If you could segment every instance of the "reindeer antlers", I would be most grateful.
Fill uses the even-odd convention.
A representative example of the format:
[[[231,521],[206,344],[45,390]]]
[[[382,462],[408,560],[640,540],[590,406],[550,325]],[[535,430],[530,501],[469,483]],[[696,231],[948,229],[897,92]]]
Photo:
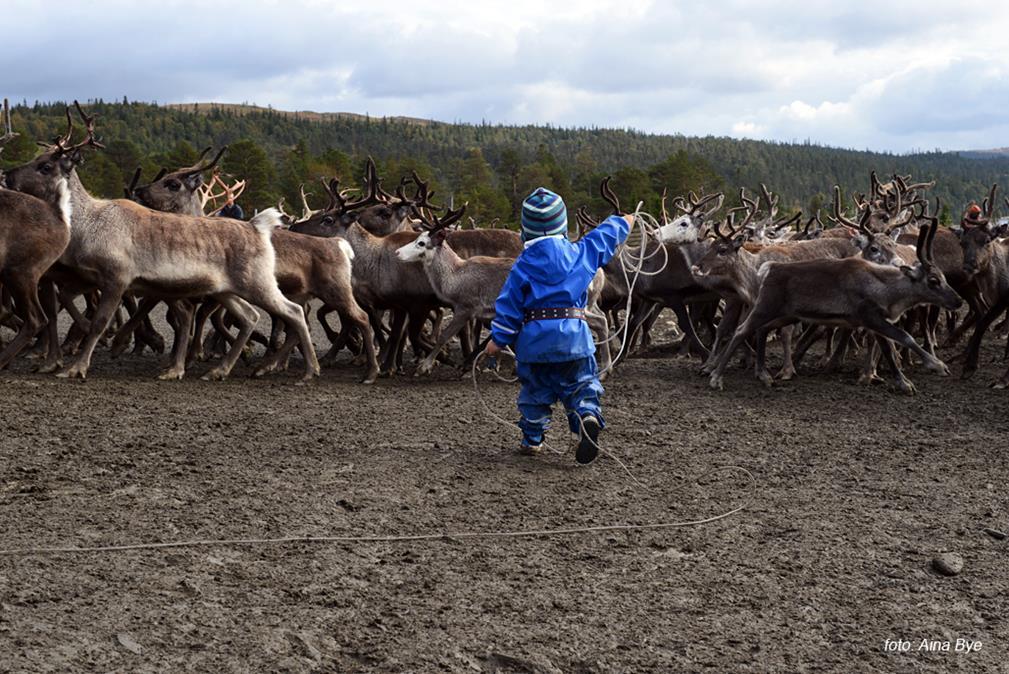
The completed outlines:
[[[136,189],[138,183],[142,173],[142,167],[137,167],[133,175],[131,182],[124,188],[125,198],[128,199],[133,199]]]
[[[861,228],[861,223],[856,223],[847,218],[842,212],[840,205],[841,198],[839,185],[835,185],[834,190],[833,211],[834,215],[833,219],[841,224],[850,228]],[[874,184],[874,189],[878,182],[875,177],[875,172],[873,172],[872,177]],[[871,208],[866,208],[864,212],[871,213]]]
[[[464,203],[459,209],[455,210],[449,208],[445,216],[439,219],[437,216],[428,217],[420,207],[414,205],[412,209],[417,216],[427,227],[428,231],[433,232],[445,229],[454,224],[462,218],[467,208],[468,203]]]
[[[73,153],[86,147],[91,147],[97,149],[103,149],[106,147],[96,139],[94,125],[97,115],[87,115],[76,99],[74,105],[78,113],[85,125],[87,135],[82,142],[72,146],[69,145],[73,132],[73,125],[69,107],[66,108],[66,114],[68,125],[68,130],[64,136],[56,138],[52,147],[60,154],[64,154]]]
[[[200,165],[204,157],[209,153],[212,148],[208,147],[202,151],[196,164],[189,168],[181,171],[187,175],[205,172],[216,167],[226,151],[228,150],[228,146],[224,145],[218,152],[211,162],[205,165]]]
[[[600,191],[602,198],[606,201],[613,207],[615,215],[621,216],[624,214],[620,207],[619,201],[617,197],[610,186],[610,181],[612,180],[612,176],[606,176],[602,181],[600,187]]]
[[[5,132],[3,136],[0,136],[0,152],[2,152],[3,146],[8,142],[19,135],[12,130],[11,116],[9,103],[8,99],[4,98],[3,103],[3,113],[5,121]]]

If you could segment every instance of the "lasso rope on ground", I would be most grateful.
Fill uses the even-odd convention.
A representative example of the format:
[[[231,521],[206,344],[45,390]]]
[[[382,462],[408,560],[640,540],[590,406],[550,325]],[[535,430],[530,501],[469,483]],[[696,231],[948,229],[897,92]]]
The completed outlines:
[[[507,539],[561,536],[604,532],[660,530],[704,525],[730,517],[748,507],[756,487],[756,481],[751,472],[741,466],[722,466],[713,468],[698,477],[697,482],[715,472],[734,471],[744,474],[749,480],[746,499],[741,505],[717,515],[695,520],[652,523],[604,525],[547,529],[432,533],[425,534],[313,536],[237,539],[204,539],[157,543],[141,543],[124,545],[77,547],[70,546],[11,549],[0,549],[0,557],[90,554],[203,547],[225,547],[304,544],[340,544],[395,543],[484,539]],[[626,247],[620,253],[624,262],[622,269],[628,288],[628,298],[619,357],[627,346],[633,290],[639,276],[655,275],[662,272],[668,262],[668,253],[660,241],[657,247],[667,256],[659,270],[647,272],[643,269],[645,262],[656,255],[657,251],[645,255],[647,239],[659,227],[653,217],[641,211],[640,202],[635,215],[635,222],[641,222],[642,232],[639,255],[635,258]],[[489,417],[514,430],[518,426],[495,413],[483,398],[477,376],[478,364],[487,354],[483,353],[473,360],[471,374],[475,394]],[[616,462],[639,488],[648,489],[615,454],[597,445],[598,450]],[[547,447],[560,455],[571,452],[559,450],[544,442]],[[628,266],[632,269],[633,279],[628,273]],[[605,342],[620,334],[619,329],[615,334]],[[615,357],[606,370],[612,367]]]
[[[745,502],[731,510],[703,519],[655,523],[599,525],[594,526],[504,531],[447,532],[423,534],[391,535],[298,536],[271,538],[225,539],[202,539],[171,542],[79,547],[70,546],[11,549],[0,549],[0,557],[106,553],[204,547],[224,547],[307,544],[407,543],[407,542],[533,538],[620,531],[640,531],[682,528],[707,524],[724,519],[744,509],[749,505],[756,487],[756,480],[750,472],[743,468],[735,466],[726,466],[712,469],[699,477],[698,481],[713,473],[731,470],[743,473],[749,480],[750,484]]]

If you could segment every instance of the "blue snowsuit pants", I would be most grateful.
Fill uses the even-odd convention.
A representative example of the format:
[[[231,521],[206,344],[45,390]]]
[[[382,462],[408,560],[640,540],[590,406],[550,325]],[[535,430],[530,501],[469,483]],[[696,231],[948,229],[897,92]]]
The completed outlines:
[[[598,378],[596,361],[594,355],[576,360],[554,363],[516,363],[516,373],[522,385],[517,404],[521,417],[519,425],[523,432],[525,445],[537,445],[542,443],[549,424],[553,404],[559,400],[564,404],[572,434],[580,431],[579,417],[591,414],[599,420],[601,428],[605,426],[601,413],[600,398],[603,388]]]

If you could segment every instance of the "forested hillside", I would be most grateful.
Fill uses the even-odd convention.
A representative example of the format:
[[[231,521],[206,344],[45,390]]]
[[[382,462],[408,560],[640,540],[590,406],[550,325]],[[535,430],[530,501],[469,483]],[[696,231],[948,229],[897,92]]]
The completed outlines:
[[[390,119],[344,114],[288,113],[246,106],[164,106],[123,101],[118,103],[94,102],[89,107],[99,114],[98,129],[107,150],[92,154],[81,173],[88,187],[103,196],[117,196],[137,165],[150,177],[163,165],[170,168],[194,162],[198,148],[230,144],[223,170],[250,182],[242,204],[251,209],[275,204],[281,196],[295,203],[299,185],[337,174],[345,185],[356,184],[366,156],[373,155],[390,191],[400,176],[412,169],[433,180],[441,198],[470,202],[470,214],[480,220],[511,220],[524,193],[541,184],[554,188],[575,206],[586,202],[601,213],[605,206],[592,194],[601,176],[612,172],[616,191],[629,202],[643,199],[654,210],[664,186],[674,195],[693,190],[727,189],[734,195],[741,185],[755,190],[761,181],[782,195],[782,204],[808,211],[825,203],[835,182],[850,190],[866,191],[870,169],[886,175],[898,172],[937,181],[936,193],[954,212],[972,199],[980,199],[992,182],[1008,183],[1009,157],[996,155],[974,156],[940,152],[900,155],[836,149],[807,144],[785,144],[723,138],[649,134],[629,130],[452,124],[402,118]],[[65,125],[64,104],[20,104],[13,111],[15,129],[23,135],[4,152],[4,166],[22,162],[37,152],[36,140],[50,139]],[[309,187],[316,205],[322,201],[319,187]]]

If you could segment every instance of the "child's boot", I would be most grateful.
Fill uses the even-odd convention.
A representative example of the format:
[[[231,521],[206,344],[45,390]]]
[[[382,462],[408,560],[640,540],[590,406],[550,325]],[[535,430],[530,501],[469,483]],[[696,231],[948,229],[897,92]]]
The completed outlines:
[[[601,427],[597,418],[592,415],[586,415],[581,418],[579,443],[576,454],[576,461],[581,464],[590,464],[596,457],[599,450],[598,439]]]
[[[542,438],[537,439],[524,436],[522,443],[519,448],[519,454],[529,456],[534,456],[540,454],[542,450]]]

